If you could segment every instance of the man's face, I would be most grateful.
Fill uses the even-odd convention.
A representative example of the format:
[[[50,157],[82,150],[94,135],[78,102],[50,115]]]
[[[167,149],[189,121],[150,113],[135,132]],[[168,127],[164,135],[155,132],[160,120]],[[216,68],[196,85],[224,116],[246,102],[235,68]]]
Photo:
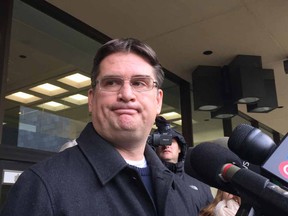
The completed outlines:
[[[167,162],[176,163],[178,162],[179,152],[180,154],[181,150],[176,140],[174,139],[172,139],[172,144],[170,145],[165,146],[161,146],[157,147],[156,151],[158,156],[159,156],[161,160],[163,160]]]
[[[105,90],[99,88],[99,82],[94,90],[90,89],[88,93],[89,106],[89,110],[92,114],[92,120],[94,127],[99,134],[106,139],[116,145],[134,145],[131,143],[141,143],[141,145],[145,145],[148,136],[156,117],[156,115],[160,113],[162,104],[163,92],[155,87],[149,91],[139,92],[133,90],[129,82],[130,78],[137,76],[148,76],[155,80],[154,68],[142,58],[135,54],[131,53],[115,53],[104,58],[101,63],[99,68],[100,72],[97,78],[97,81],[109,76],[116,76],[125,79],[124,84],[119,91],[115,92],[103,91]]]

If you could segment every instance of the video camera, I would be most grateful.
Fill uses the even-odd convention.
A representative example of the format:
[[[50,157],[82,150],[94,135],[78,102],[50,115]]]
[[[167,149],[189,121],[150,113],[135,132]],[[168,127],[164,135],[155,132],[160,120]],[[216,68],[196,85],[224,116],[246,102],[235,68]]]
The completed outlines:
[[[170,124],[166,121],[166,119],[161,116],[157,116],[156,118],[156,122],[157,130],[154,131],[153,134],[149,135],[147,142],[150,145],[154,146],[154,147],[171,145],[172,143],[172,137],[171,128]]]

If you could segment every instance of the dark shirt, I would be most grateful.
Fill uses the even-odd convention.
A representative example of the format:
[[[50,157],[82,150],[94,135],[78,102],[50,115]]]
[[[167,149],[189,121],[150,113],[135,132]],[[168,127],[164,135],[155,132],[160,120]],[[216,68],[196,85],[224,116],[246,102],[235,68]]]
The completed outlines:
[[[153,199],[154,200],[155,200],[155,196],[152,182],[152,178],[151,174],[150,167],[141,168],[133,166],[129,166],[134,169],[139,173],[144,184],[149,193]]]

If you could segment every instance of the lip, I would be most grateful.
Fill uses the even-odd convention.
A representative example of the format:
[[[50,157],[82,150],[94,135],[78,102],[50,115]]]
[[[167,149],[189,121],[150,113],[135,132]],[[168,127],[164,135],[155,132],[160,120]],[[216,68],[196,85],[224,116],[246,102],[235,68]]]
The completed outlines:
[[[114,109],[113,111],[118,114],[127,114],[131,115],[137,113],[138,113],[138,111],[134,109],[130,109],[124,108],[126,109]]]
[[[139,112],[139,108],[135,106],[129,105],[117,104],[113,106],[112,106],[111,110],[116,113],[119,114],[134,114]]]
[[[170,153],[172,152],[168,150],[164,150],[163,153]]]

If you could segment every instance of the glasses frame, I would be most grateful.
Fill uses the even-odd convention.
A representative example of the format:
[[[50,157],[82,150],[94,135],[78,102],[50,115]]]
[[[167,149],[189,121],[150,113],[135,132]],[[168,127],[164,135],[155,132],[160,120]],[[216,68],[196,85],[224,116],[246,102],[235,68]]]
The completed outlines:
[[[151,77],[149,76],[144,76],[140,75],[142,76],[134,76],[130,78],[125,78],[118,76],[105,76],[100,79],[96,80],[96,84],[95,87],[99,86],[99,90],[101,91],[110,92],[119,92],[121,90],[125,83],[125,81],[129,81],[129,83],[133,91],[140,92],[144,92],[149,91],[156,87],[157,88],[159,87],[158,82]],[[111,91],[104,88],[103,87],[101,84],[102,80],[107,79],[107,78],[116,79],[118,79],[122,81],[122,85],[119,88],[119,89]],[[134,88],[132,82],[131,84],[131,80],[136,79],[138,78],[146,78],[150,79],[152,85],[148,88],[150,89],[142,90],[136,89]]]

